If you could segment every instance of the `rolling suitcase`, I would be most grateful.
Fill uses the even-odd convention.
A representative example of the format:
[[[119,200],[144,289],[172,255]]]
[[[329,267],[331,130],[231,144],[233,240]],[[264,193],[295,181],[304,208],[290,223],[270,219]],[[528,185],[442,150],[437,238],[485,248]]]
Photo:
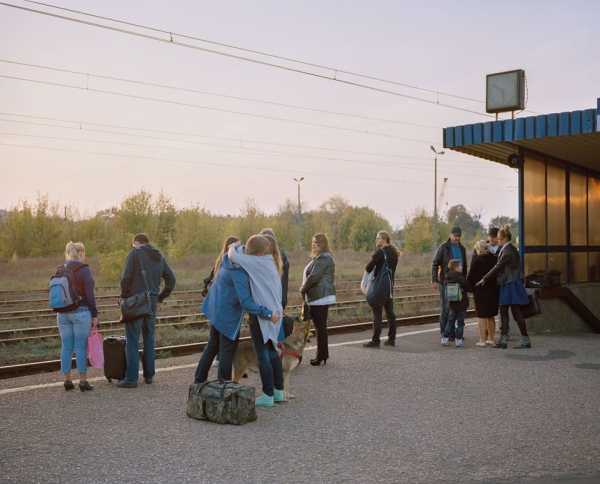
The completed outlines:
[[[104,363],[104,372],[105,376],[110,383],[113,379],[120,380],[124,379],[126,370],[125,338],[121,337],[108,337],[103,341]]]

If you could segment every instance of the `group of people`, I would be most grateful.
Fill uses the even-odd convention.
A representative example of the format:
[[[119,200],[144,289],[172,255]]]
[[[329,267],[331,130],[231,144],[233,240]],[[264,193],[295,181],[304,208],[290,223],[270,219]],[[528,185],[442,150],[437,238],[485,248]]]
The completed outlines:
[[[227,237],[204,286],[202,309],[210,323],[208,342],[195,371],[195,383],[205,383],[214,360],[218,355],[218,378],[231,381],[233,361],[245,313],[249,314],[249,328],[258,361],[263,393],[255,400],[258,406],[271,407],[285,399],[282,364],[276,347],[283,338],[282,320],[287,303],[289,278],[289,263],[286,253],[280,249],[273,230],[267,228],[249,238],[243,246],[237,237]],[[488,240],[477,241],[469,270],[466,249],[461,243],[461,228],[454,227],[448,240],[438,248],[432,263],[432,281],[440,296],[440,324],[441,344],[447,346],[453,341],[458,348],[464,346],[464,330],[469,291],[474,294],[480,336],[476,346],[507,348],[510,309],[521,333],[519,348],[530,348],[531,344],[521,307],[529,302],[521,277],[520,258],[509,227],[489,229]],[[170,295],[176,284],[176,277],[161,252],[151,245],[147,234],[136,234],[127,258],[121,281],[121,299],[147,291],[150,295],[152,310],[150,314],[125,323],[127,374],[116,386],[123,388],[137,388],[139,375],[139,338],[143,339],[142,365],[144,382],[152,385],[155,372],[155,330],[157,305]],[[72,390],[71,359],[75,351],[80,391],[88,391],[94,388],[87,380],[87,339],[91,330],[99,324],[92,273],[85,261],[84,243],[68,242],[64,266],[79,297],[77,308],[57,315],[61,344],[61,368],[65,390]],[[325,365],[329,357],[327,323],[329,306],[336,303],[335,263],[326,234],[318,233],[311,240],[311,259],[304,269],[300,293],[304,305],[303,316],[312,320],[317,338],[317,355],[309,363],[314,366]],[[388,322],[387,346],[396,346],[396,321],[393,298],[393,283],[398,261],[398,252],[392,243],[389,233],[380,230],[375,240],[376,248],[364,270],[376,276],[379,271],[388,270],[392,281],[390,295],[380,304],[371,306],[373,314],[373,337],[364,347],[380,348],[384,311]],[[495,316],[500,312],[502,336],[495,342]]]
[[[512,243],[512,235],[509,225],[501,228],[490,228],[487,239],[476,242],[470,268],[468,269],[466,250],[461,243],[462,230],[458,227],[454,227],[448,240],[439,247],[434,257],[432,265],[432,281],[434,288],[439,290],[441,311],[440,322],[441,344],[446,346],[455,341],[456,347],[464,347],[464,330],[466,313],[469,303],[468,293],[473,292],[479,328],[479,340],[475,346],[482,347],[489,346],[506,349],[508,344],[509,322],[509,308],[521,332],[521,342],[515,348],[524,349],[531,348],[531,343],[521,308],[530,302],[522,280],[520,256],[518,250]],[[495,317],[499,311],[501,320],[501,337],[495,342]]]

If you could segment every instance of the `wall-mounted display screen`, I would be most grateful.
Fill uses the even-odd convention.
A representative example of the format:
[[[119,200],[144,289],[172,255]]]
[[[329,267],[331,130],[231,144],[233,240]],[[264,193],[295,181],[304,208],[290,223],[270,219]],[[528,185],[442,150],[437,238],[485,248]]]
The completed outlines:
[[[525,74],[524,70],[516,70],[491,74],[486,75],[486,111],[489,113],[496,113],[520,110],[525,109]]]

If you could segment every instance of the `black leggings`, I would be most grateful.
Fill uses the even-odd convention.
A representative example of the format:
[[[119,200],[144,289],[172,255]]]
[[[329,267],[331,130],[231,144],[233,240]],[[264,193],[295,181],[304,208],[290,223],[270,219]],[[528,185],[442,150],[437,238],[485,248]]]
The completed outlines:
[[[525,319],[522,314],[520,305],[500,305],[501,327],[501,335],[504,336],[508,335],[509,329],[509,306],[511,310],[514,318],[518,325],[520,332],[522,336],[528,336],[527,328]]]
[[[329,356],[328,349],[327,319],[328,315],[328,305],[324,305],[322,306],[310,306],[310,314],[316,331],[317,341],[317,359],[322,361],[327,360]]]

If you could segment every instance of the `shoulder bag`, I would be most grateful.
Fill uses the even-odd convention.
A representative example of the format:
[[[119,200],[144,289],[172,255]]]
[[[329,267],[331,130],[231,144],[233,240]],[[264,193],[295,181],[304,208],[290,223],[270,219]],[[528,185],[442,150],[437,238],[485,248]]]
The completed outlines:
[[[119,303],[122,315],[121,321],[125,322],[132,321],[152,314],[152,305],[149,288],[146,275],[146,271],[143,265],[142,259],[137,251],[136,256],[140,266],[145,287],[145,291],[133,295],[129,297],[120,299]]]

